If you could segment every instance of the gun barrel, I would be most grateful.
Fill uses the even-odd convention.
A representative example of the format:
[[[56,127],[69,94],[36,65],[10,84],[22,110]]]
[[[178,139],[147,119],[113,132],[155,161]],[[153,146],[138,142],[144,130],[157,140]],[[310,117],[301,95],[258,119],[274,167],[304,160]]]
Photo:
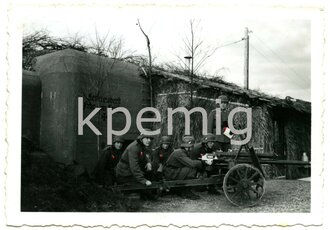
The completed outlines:
[[[221,152],[217,151],[216,154],[219,158],[219,156],[224,157],[235,158],[237,154],[237,152]],[[279,157],[274,153],[257,153],[258,158],[269,158],[273,159]],[[239,154],[239,158],[250,157],[250,154],[246,152],[243,152],[243,151]]]

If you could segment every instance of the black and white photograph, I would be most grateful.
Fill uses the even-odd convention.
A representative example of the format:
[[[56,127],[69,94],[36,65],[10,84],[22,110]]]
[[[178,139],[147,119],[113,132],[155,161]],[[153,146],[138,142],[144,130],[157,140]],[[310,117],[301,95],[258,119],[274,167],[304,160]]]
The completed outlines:
[[[196,3],[149,4],[117,3],[93,4],[16,4],[7,11],[13,18],[6,34],[12,36],[8,47],[7,84],[7,98],[6,127],[7,133],[6,182],[14,180],[6,189],[7,222],[17,226],[47,226],[52,224],[64,226],[141,226],[214,226],[265,226],[269,224],[275,227],[321,226],[324,219],[323,207],[324,159],[322,112],[324,94],[323,51],[323,16],[321,8],[279,7],[240,7],[236,5]]]

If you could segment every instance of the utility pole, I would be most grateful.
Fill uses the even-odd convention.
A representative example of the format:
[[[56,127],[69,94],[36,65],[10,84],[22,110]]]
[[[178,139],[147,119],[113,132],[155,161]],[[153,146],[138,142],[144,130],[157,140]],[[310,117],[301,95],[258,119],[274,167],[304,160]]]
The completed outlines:
[[[245,54],[244,71],[244,87],[245,89],[249,89],[249,31],[247,27],[245,29],[245,39],[244,37],[245,43]]]

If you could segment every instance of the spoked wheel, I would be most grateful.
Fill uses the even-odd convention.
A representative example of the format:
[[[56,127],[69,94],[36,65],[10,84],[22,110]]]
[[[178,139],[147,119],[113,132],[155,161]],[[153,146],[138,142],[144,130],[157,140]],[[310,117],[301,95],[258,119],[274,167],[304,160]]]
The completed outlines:
[[[244,207],[248,207],[256,205],[261,199],[265,191],[265,179],[260,171],[255,167],[251,165],[247,164],[237,164],[229,170],[226,174],[224,178],[223,185],[223,189],[226,196],[229,201],[233,204],[237,206]]]

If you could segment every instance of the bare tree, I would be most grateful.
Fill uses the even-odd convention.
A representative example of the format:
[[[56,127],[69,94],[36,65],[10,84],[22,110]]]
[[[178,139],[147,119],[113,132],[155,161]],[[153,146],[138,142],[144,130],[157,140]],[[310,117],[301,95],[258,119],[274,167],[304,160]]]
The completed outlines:
[[[193,76],[200,71],[201,68],[207,59],[213,55],[217,51],[219,47],[217,45],[216,47],[206,44],[205,40],[200,36],[201,30],[200,20],[190,19],[188,25],[188,32],[184,36],[182,41],[183,45],[181,50],[185,55],[181,55],[177,53],[173,55],[175,55],[179,61],[178,66],[183,69],[189,68],[190,72],[189,74]],[[190,66],[187,66],[184,56],[191,58]]]
[[[150,40],[148,36],[144,31],[140,23],[139,19],[137,19],[137,24],[142,32],[146,39],[148,52],[149,60],[148,69],[147,73],[149,80],[150,98],[150,106],[152,107],[154,106],[153,99],[153,93],[152,80],[151,76],[152,70],[152,60],[150,44]]]
[[[134,52],[128,49],[124,49],[124,39],[113,35],[109,37],[109,31],[105,36],[101,36],[99,32],[95,29],[95,38],[89,38],[86,42],[86,38],[78,33],[72,35],[64,38],[59,38],[50,36],[48,30],[42,29],[24,35],[22,45],[23,59],[22,68],[28,70],[33,70],[33,59],[38,56],[57,51],[69,48],[71,49],[78,50],[83,52],[95,54],[100,56],[112,58],[118,60],[125,60],[129,56],[133,56]]]
[[[124,50],[123,45],[123,39],[119,38],[119,39],[115,36],[109,36],[109,31],[103,36],[98,32],[95,27],[95,37],[90,39],[89,41],[91,44],[87,49],[87,53],[96,54],[97,56],[97,65],[96,72],[91,74],[91,76],[89,76],[85,79],[88,84],[86,89],[82,90],[87,95],[83,95],[88,99],[87,93],[96,96],[100,96],[103,85],[105,84],[108,72],[107,70],[112,69],[119,60],[125,59],[125,54],[129,55],[130,54],[128,50]],[[104,60],[105,56],[112,60],[108,62]],[[91,66],[89,69],[93,69]]]
[[[132,55],[134,52],[130,50],[124,49],[124,39],[120,37],[113,35],[109,36],[110,32],[108,29],[108,31],[105,35],[101,36],[101,35],[97,30],[95,27],[95,37],[90,39],[91,46],[89,47],[88,52],[90,53],[97,54],[97,55],[111,58],[119,60],[125,59],[126,57],[127,56]]]
[[[23,36],[22,47],[23,57],[22,68],[28,70],[33,70],[33,62],[35,57],[39,56],[56,51],[65,49],[69,48],[85,52],[87,52],[87,47],[77,33],[75,37],[66,39],[57,38],[50,36],[47,30],[42,29],[30,33]]]
[[[150,44],[150,40],[148,36],[144,31],[140,23],[139,19],[137,19],[137,24],[139,27],[141,31],[145,37],[146,39],[148,52],[149,58],[149,67],[148,65],[149,69],[148,72],[151,73],[152,69],[151,70],[152,66],[152,60],[151,51]]]
[[[207,59],[215,53],[219,47],[217,45],[216,47],[206,44],[205,40],[201,36],[201,31],[202,29],[200,24],[200,20],[190,19],[188,25],[188,32],[184,36],[182,40],[183,47],[181,49],[184,55],[178,53],[174,54],[177,58],[179,60],[177,69],[182,69],[183,71],[188,69],[188,74],[190,77],[190,106],[193,107],[193,90],[194,78],[198,72],[200,76],[200,73],[201,68]],[[188,60],[188,63],[185,61]]]

